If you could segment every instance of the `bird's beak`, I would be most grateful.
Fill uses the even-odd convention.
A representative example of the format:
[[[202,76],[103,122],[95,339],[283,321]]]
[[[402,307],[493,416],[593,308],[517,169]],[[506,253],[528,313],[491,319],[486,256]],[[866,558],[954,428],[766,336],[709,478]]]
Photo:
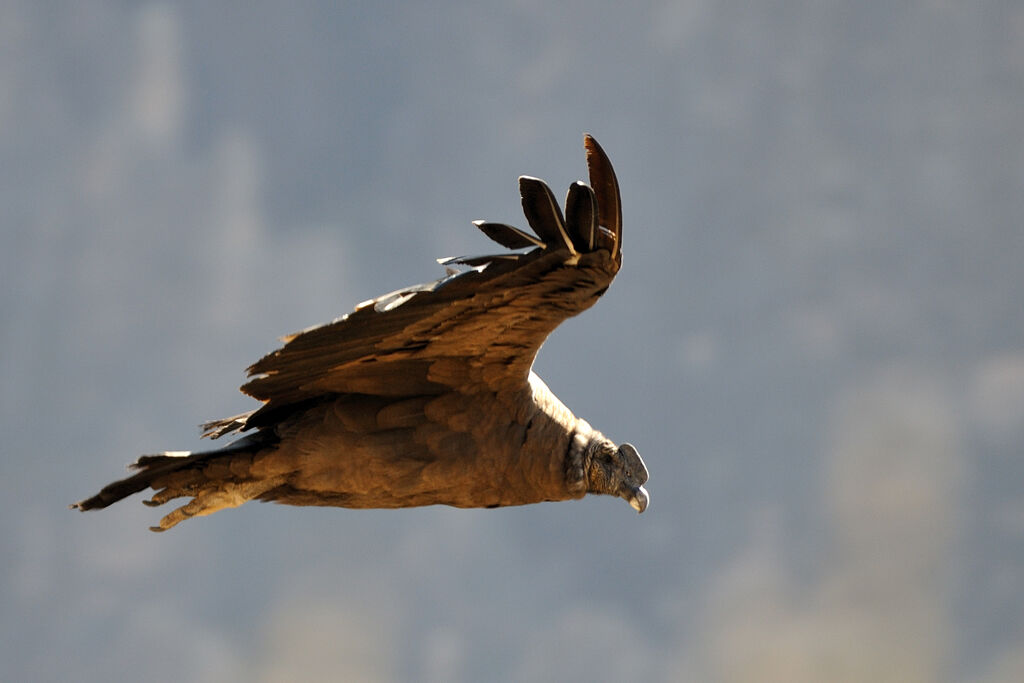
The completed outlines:
[[[636,486],[638,487],[628,489],[624,492],[622,497],[639,513],[643,513],[646,509],[649,503],[649,494],[643,486]]]

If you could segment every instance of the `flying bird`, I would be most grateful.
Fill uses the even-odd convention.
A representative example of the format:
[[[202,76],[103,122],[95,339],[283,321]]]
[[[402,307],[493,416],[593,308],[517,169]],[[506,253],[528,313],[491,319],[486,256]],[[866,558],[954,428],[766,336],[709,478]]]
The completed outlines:
[[[510,506],[581,498],[588,493],[621,497],[641,514],[648,506],[647,469],[632,444],[617,445],[574,415],[530,368],[541,345],[560,322],[591,307],[607,289],[621,266],[622,217],[619,188],[611,163],[594,137],[583,137],[591,185],[576,181],[568,190],[564,215],[548,185],[535,177],[519,177],[523,210],[534,234],[500,223],[478,221],[473,224],[510,252],[487,256],[440,259],[448,274],[436,282],[408,287],[365,302],[343,317],[284,338],[284,345],[248,367],[249,380],[240,390],[264,403],[258,410],[203,424],[203,436],[214,439],[231,434],[249,433],[219,449],[193,453],[172,451],[140,457],[130,468],[136,473],[71,506],[83,511],[102,508],[149,487],[156,492],[146,505],[158,506],[179,498],[192,499],[163,517],[153,531],[164,531],[184,520],[256,500],[288,504],[366,508],[399,508],[437,504],[466,508]]]

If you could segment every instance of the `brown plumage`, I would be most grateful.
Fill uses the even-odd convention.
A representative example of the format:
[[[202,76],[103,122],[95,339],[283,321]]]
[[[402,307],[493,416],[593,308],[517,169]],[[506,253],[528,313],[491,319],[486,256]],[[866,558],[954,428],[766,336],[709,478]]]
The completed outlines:
[[[193,499],[164,517],[154,531],[166,530],[181,521],[255,499],[297,505],[324,505],[357,508],[393,508],[440,504],[462,507],[493,507],[580,498],[588,492],[622,497],[641,513],[647,507],[647,469],[631,444],[615,445],[564,406],[530,369],[540,345],[560,322],[592,306],[612,282],[621,264],[621,211],[618,185],[610,162],[593,137],[584,136],[591,186],[578,182],[570,187],[564,217],[548,186],[536,178],[519,178],[524,212],[537,237],[505,224],[477,221],[476,226],[501,245],[526,252],[440,260],[443,264],[469,266],[436,282],[393,292],[362,304],[341,319],[286,337],[284,346],[251,365],[243,392],[265,403],[252,412],[204,424],[204,435],[214,439],[232,433],[254,431],[223,448],[194,454],[169,452],[139,457],[133,475],[72,506],[81,510],[101,508],[151,486],[156,492],[147,505],[159,505],[183,496]]]

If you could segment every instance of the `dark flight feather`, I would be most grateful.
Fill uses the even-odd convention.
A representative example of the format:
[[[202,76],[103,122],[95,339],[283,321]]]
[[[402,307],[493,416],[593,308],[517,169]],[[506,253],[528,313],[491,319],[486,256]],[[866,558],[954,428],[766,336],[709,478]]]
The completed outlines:
[[[566,201],[566,227],[576,249],[584,253],[594,250],[598,225],[598,209],[596,195],[590,187],[580,182],[571,184],[568,191]]]
[[[529,224],[549,249],[556,250],[565,249],[574,254],[573,246],[566,231],[562,213],[552,192],[544,181],[528,176],[520,176],[519,181],[523,210]]]
[[[545,246],[543,241],[515,227],[506,224],[483,221],[475,221],[472,223],[493,240],[510,249],[519,249],[533,247],[541,247]]]
[[[599,223],[605,230],[599,231],[597,243],[600,247],[609,249],[614,259],[620,259],[622,228],[621,198],[617,179],[611,164],[603,150],[593,137],[585,135],[585,144],[590,181],[597,200]]]

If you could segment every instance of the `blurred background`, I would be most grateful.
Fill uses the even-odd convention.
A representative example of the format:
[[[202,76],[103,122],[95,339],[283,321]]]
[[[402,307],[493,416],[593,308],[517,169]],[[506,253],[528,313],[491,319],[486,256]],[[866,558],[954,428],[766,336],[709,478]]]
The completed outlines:
[[[0,677],[4,680],[307,681],[966,681],[1024,681],[1024,98],[1024,5],[1012,1],[874,3],[721,0],[618,2],[87,2],[64,6],[10,0],[0,3],[0,432]],[[163,514],[132,499],[99,513],[73,514],[66,505],[93,493],[140,453],[201,448],[196,424],[254,407],[237,389],[247,365],[276,346],[277,336],[341,315],[366,298],[444,274],[432,259],[493,249],[469,222],[481,218],[523,225],[515,179],[522,173],[546,178],[559,196],[585,173],[582,132],[596,135],[618,169],[625,212],[625,268],[600,305],[560,328],[539,355],[535,368],[565,403],[611,438],[636,444],[650,468],[651,507],[642,517],[612,497],[504,510],[349,511],[250,504],[155,535],[146,529]]]

